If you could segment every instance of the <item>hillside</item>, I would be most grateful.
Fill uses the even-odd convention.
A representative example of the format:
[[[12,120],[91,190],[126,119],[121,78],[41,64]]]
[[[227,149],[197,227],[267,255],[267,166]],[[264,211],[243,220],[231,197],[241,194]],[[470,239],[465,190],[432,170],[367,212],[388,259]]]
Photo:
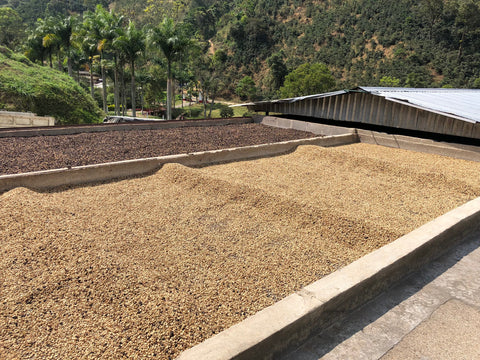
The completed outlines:
[[[318,62],[325,63],[334,75],[337,89],[362,85],[366,86],[451,87],[480,87],[480,1],[476,0],[351,0],[347,1],[331,0],[236,0],[228,2],[217,0],[122,0],[110,1],[52,0],[45,2],[21,0],[0,0],[0,5],[9,5],[16,9],[27,24],[39,15],[80,13],[93,9],[98,2],[148,28],[156,26],[166,15],[188,25],[192,36],[212,45],[210,52],[222,50],[224,54],[222,70],[223,96],[234,95],[237,84],[245,75],[254,79],[258,96],[266,98],[275,96],[286,75],[301,64]]]
[[[35,113],[41,116],[53,116],[58,124],[69,124],[92,123],[101,121],[101,113],[94,101],[73,79],[57,71],[31,63],[28,59],[21,55],[16,54],[4,47],[0,47],[0,108],[15,111],[27,111]]]
[[[448,86],[453,87],[474,87],[475,80],[480,78],[480,1],[476,0],[397,0],[352,0],[348,1],[326,0],[261,0],[257,1],[239,0],[230,2],[211,0],[194,0],[190,1],[168,1],[173,6],[170,13],[183,19],[191,24],[205,40],[211,40],[216,49],[223,49],[227,52],[231,79],[238,81],[238,76],[251,75],[266,94],[275,90],[275,76],[283,76],[275,72],[282,61],[288,72],[306,62],[323,62],[333,71],[339,87],[350,87],[358,85],[392,85],[416,87]],[[144,6],[151,12],[158,13],[160,1],[143,0],[135,3],[135,9]],[[114,4],[118,10],[126,9],[131,4],[131,0],[117,0]],[[148,17],[141,15],[142,20],[149,21]]]

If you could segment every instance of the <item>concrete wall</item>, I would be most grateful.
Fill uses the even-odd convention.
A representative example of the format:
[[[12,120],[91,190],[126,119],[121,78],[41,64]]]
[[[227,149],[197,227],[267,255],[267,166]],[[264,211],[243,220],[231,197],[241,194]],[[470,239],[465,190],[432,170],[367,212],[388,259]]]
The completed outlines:
[[[365,130],[357,129],[357,132],[360,142],[402,149],[447,156],[460,159],[480,162],[480,146],[441,142],[432,140],[377,132]]]
[[[334,126],[308,122],[289,119],[272,116],[253,115],[253,120],[257,123],[259,123],[270,126],[288,129],[292,129],[310,132],[319,135],[331,136],[336,135],[350,134],[355,133],[355,129],[337,126]]]
[[[32,113],[10,112],[4,111],[0,111],[0,128],[26,127],[30,127],[55,126],[55,119],[52,117],[42,117]]]

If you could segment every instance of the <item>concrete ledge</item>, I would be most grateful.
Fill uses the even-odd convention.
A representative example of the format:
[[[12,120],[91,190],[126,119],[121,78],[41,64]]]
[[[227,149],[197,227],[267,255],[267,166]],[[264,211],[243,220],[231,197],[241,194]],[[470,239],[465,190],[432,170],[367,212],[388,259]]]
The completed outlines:
[[[480,147],[477,146],[451,143],[442,142],[399,135],[383,133],[358,129],[357,132],[360,142],[379,145],[383,146],[403,149],[435,154],[452,157],[460,159],[480,162]]]
[[[95,132],[120,131],[131,130],[144,130],[167,129],[183,127],[219,126],[234,124],[244,124],[253,122],[252,118],[231,118],[227,119],[185,120],[179,121],[175,120],[167,121],[157,121],[138,123],[105,124],[87,125],[61,126],[45,129],[0,129],[0,138],[5,137],[26,137],[39,136],[62,135],[69,135],[82,133]]]
[[[55,120],[53,117],[39,116],[33,113],[17,112],[4,111],[0,111],[0,128],[10,128],[23,127],[46,126],[55,126]]]
[[[168,156],[116,162],[68,168],[18,174],[0,176],[0,193],[18,187],[24,187],[36,190],[40,190],[68,185],[76,185],[104,181],[108,181],[121,178],[146,175],[158,170],[164,163],[177,163],[189,166],[203,166],[218,163],[252,159],[277,155],[293,151],[300,145],[316,145],[326,147],[336,146],[358,142],[356,134],[338,136],[313,138],[252,146]]]
[[[253,119],[255,122],[270,126],[282,128],[289,128],[311,132],[315,134],[331,135],[335,135],[351,133],[358,133],[359,142],[378,145],[440,155],[471,161],[480,161],[480,147],[471,145],[442,142],[432,140],[400,135],[377,132],[368,130],[348,128],[339,126],[334,126],[282,118],[272,116],[254,115]]]
[[[311,335],[327,327],[353,309],[363,304],[397,281],[443,253],[464,239],[467,235],[480,227],[480,198],[477,198],[377,250],[336,272],[308,286],[267,308],[179,355],[178,360],[206,359],[210,360],[241,359],[271,359],[297,346]]]
[[[329,136],[355,133],[355,129],[351,128],[321,124],[276,117],[274,116],[269,116],[255,115],[252,117],[254,122],[269,126],[288,129],[292,129],[310,132],[319,135],[325,135]]]

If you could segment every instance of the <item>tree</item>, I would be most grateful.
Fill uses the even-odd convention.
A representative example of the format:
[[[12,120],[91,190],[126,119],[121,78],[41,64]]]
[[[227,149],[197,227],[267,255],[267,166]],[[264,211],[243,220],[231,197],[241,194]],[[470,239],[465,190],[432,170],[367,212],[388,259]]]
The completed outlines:
[[[322,63],[317,63],[313,64],[305,63],[287,75],[283,86],[279,90],[280,96],[286,98],[291,97],[308,95],[321,93],[333,90],[336,84],[335,79],[326,65]]]
[[[235,88],[235,92],[242,100],[246,100],[247,99],[252,100],[256,97],[257,91],[254,80],[249,76],[244,76],[239,82]]]
[[[223,72],[224,68],[223,63],[221,60],[225,58],[223,51],[219,50],[212,56],[205,54],[197,57],[196,64],[196,75],[199,82],[200,88],[203,95],[204,114],[204,118],[207,118],[207,99],[211,99],[210,105],[210,109],[208,117],[210,118],[212,113],[216,97],[219,91],[224,85],[224,81]]]
[[[78,25],[78,17],[73,15],[67,17],[60,20],[57,24],[56,33],[60,41],[61,46],[66,54],[67,58],[67,67],[69,76],[73,77],[73,73],[72,52],[72,46],[73,34],[76,29]]]
[[[390,87],[398,87],[400,84],[400,79],[390,76],[383,76],[380,80],[380,84],[381,86]]]
[[[193,42],[187,34],[185,27],[181,24],[175,24],[172,18],[165,18],[161,24],[153,29],[150,35],[150,42],[152,47],[158,46],[165,57],[167,61],[167,119],[171,121],[172,117],[172,63],[179,58],[182,53],[183,53],[193,45]]]
[[[19,15],[16,11],[11,8],[7,7],[0,7],[0,45],[5,45],[12,50],[21,38],[22,21]]]
[[[49,57],[49,63],[51,68],[53,68],[52,57],[52,55],[54,51],[54,49],[58,49],[58,52],[59,52],[60,47],[60,43],[58,38],[55,33],[52,24],[50,28],[49,27],[49,32],[44,35],[42,42],[43,47],[47,50]],[[48,21],[47,19],[47,25],[51,20],[50,18]],[[60,58],[60,54],[58,53],[58,58]],[[61,68],[58,69],[61,70]]]
[[[468,38],[478,38],[479,34],[480,22],[480,6],[471,0],[461,4],[456,21],[456,24],[460,30],[461,37],[459,45],[458,54],[458,62],[462,59],[465,43]]]
[[[43,45],[43,34],[39,33],[37,28],[32,28],[34,29],[29,32],[25,46],[26,50],[25,51],[25,55],[32,61],[39,61],[41,65],[44,65],[44,62],[46,54],[46,50]]]
[[[84,22],[84,26],[92,38],[97,39],[97,49],[100,54],[100,61],[102,80],[102,92],[103,110],[108,113],[107,104],[107,95],[106,72],[106,61],[105,56],[107,52],[112,46],[113,41],[117,35],[118,17],[114,14],[104,9],[101,5],[97,5],[94,13],[90,12],[86,13]]]
[[[136,117],[136,104],[135,100],[136,96],[135,73],[135,62],[139,54],[145,50],[145,35],[143,31],[136,28],[135,24],[130,21],[125,33],[114,40],[114,45],[123,51],[126,58],[129,61],[131,69],[131,79],[132,113],[133,117]]]
[[[441,18],[443,13],[444,5],[444,0],[422,0],[420,3],[420,12],[426,20],[429,26],[429,38],[432,39],[433,35],[434,28],[437,23]]]
[[[88,27],[84,22],[81,27],[74,37],[73,42],[75,46],[79,49],[88,65],[88,68],[90,76],[90,90],[92,98],[94,97],[93,67],[94,58],[98,54],[97,49],[97,41],[95,37],[89,31]]]
[[[269,67],[272,84],[270,89],[275,93],[284,83],[285,77],[288,73],[287,68],[283,60],[283,52],[277,52],[272,55],[267,59],[267,63]]]
[[[405,81],[405,85],[406,87],[415,88],[423,88],[428,87],[429,84],[431,84],[431,75],[427,73],[429,72],[423,71],[425,72],[413,72],[408,74],[407,77]]]

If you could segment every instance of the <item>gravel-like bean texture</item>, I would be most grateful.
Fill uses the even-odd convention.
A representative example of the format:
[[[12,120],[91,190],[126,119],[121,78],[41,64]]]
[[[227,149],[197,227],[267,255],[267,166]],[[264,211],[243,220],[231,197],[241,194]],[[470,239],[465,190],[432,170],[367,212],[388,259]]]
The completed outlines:
[[[290,129],[282,129],[253,123],[249,124],[218,126],[174,128],[159,130],[138,130],[85,133],[73,135],[42,136],[34,137],[0,138],[0,175],[85,165],[125,160],[220,149],[261,144],[314,137],[318,136],[311,133]]]
[[[169,163],[152,176],[40,194],[21,188],[0,195],[0,358],[69,359],[155,358],[168,359],[312,282],[456,207],[480,195],[480,163],[362,144],[334,148],[306,146],[289,155],[194,169]]]

